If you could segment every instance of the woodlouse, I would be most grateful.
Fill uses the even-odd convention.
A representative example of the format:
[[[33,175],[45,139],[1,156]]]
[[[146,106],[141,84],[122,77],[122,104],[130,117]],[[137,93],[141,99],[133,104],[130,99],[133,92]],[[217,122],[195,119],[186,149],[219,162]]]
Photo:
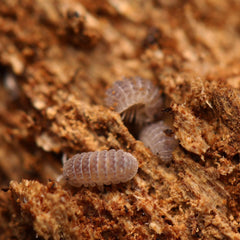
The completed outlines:
[[[172,158],[172,151],[177,147],[178,143],[178,142],[174,137],[174,135],[169,134],[169,128],[163,121],[159,121],[159,122],[146,126],[141,132],[139,138],[144,144],[145,146],[149,147],[152,152],[157,155],[165,162],[169,162]]]
[[[71,185],[77,187],[84,185],[86,186],[91,185],[116,184],[122,182],[126,182],[133,178],[136,174],[138,169],[138,162],[135,157],[128,153],[121,150],[117,151],[113,149],[108,151],[107,150],[101,151],[91,152],[87,152],[75,155],[64,163],[63,170],[63,179]]]
[[[137,77],[132,78],[124,78],[123,81],[116,81],[113,86],[113,87],[107,90],[106,93],[107,96],[105,100],[107,106],[111,107],[114,110],[122,115],[122,118],[129,122],[136,121],[136,123],[151,122],[154,118],[160,112],[159,110],[162,105],[162,99],[160,95],[159,90],[156,86],[153,85],[151,81]]]

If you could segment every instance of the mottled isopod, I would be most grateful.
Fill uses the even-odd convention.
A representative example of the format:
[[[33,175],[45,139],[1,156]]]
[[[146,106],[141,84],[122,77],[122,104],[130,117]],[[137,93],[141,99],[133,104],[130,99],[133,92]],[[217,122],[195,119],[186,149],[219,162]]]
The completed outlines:
[[[168,133],[169,127],[162,121],[155,123],[147,126],[141,131],[139,139],[145,144],[145,146],[149,147],[152,152],[157,155],[165,162],[169,162],[172,158],[172,151],[177,147],[178,143],[178,142],[174,137],[169,134]]]
[[[106,151],[108,150],[92,152],[87,152],[75,155],[64,163],[63,170],[63,177],[69,184],[73,186],[78,187],[82,185],[91,185],[116,184],[122,182],[126,182],[133,178],[136,174],[138,169],[138,162],[135,157],[128,153],[121,150],[113,150]]]
[[[107,90],[106,93],[107,96],[105,100],[107,106],[113,108],[116,112],[121,113],[123,119],[131,123],[135,118],[136,123],[151,122],[154,118],[160,111],[160,107],[162,106],[162,99],[160,95],[159,90],[156,86],[153,85],[151,81],[143,79],[139,77],[135,77],[129,79],[125,78],[121,81],[116,81],[113,86],[113,87]]]

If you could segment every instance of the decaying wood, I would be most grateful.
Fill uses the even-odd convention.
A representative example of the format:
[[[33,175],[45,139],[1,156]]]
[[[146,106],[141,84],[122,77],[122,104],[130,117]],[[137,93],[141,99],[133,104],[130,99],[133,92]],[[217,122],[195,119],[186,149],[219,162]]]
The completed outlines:
[[[240,4],[239,0],[169,1],[132,1],[112,0],[91,1],[87,0],[15,1],[2,0],[0,6],[0,181],[1,185],[0,200],[0,239],[209,239],[240,239],[240,135],[239,131],[240,107],[240,20],[239,16]],[[158,86],[164,99],[164,107],[160,109],[164,120],[172,126],[180,144],[173,153],[172,163],[165,164],[138,140],[139,130],[125,124],[119,115],[104,106],[105,89],[124,76],[129,77],[139,76],[148,79]],[[105,186],[103,190],[93,187],[76,188],[58,183],[56,179],[62,172],[61,158],[63,153],[69,156],[86,151],[98,151],[107,149],[122,149],[132,154],[140,161],[137,175],[129,182],[116,185]]]

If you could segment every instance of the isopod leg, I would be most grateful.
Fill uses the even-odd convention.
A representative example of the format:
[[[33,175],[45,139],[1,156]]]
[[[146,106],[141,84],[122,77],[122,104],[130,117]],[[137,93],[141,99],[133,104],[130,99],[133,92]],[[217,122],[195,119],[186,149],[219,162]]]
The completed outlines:
[[[66,180],[63,175],[59,175],[56,180],[56,181],[62,185],[65,185],[66,184]]]
[[[63,153],[62,158],[62,164],[64,165],[67,161],[67,154],[65,153]]]

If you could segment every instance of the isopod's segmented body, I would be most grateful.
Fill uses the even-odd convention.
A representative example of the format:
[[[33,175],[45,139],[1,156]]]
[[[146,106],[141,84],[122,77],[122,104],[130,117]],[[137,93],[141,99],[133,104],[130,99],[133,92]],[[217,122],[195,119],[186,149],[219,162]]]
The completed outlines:
[[[143,142],[145,146],[149,147],[152,152],[157,155],[165,162],[169,162],[172,158],[172,151],[177,147],[178,143],[178,142],[174,137],[173,135],[167,134],[169,127],[162,121],[155,123],[147,126],[141,131],[139,139]]]
[[[91,185],[116,184],[122,182],[126,182],[133,178],[136,174],[138,169],[138,162],[135,157],[128,153],[121,150],[116,151],[112,149],[108,151],[104,150],[105,151],[88,152],[75,155],[64,163],[63,170],[63,177],[69,184],[73,186],[78,187],[82,185]]]
[[[124,78],[123,81],[116,81],[113,86],[113,87],[107,90],[106,93],[107,96],[105,100],[106,101],[106,105],[114,109],[116,112],[121,113],[123,119],[127,121],[131,122],[135,119],[136,122],[140,124],[144,122],[151,122],[154,118],[160,111],[160,107],[162,106],[162,99],[160,95],[159,90],[156,86],[153,85],[151,81],[143,79],[139,77],[129,78],[131,79]]]

